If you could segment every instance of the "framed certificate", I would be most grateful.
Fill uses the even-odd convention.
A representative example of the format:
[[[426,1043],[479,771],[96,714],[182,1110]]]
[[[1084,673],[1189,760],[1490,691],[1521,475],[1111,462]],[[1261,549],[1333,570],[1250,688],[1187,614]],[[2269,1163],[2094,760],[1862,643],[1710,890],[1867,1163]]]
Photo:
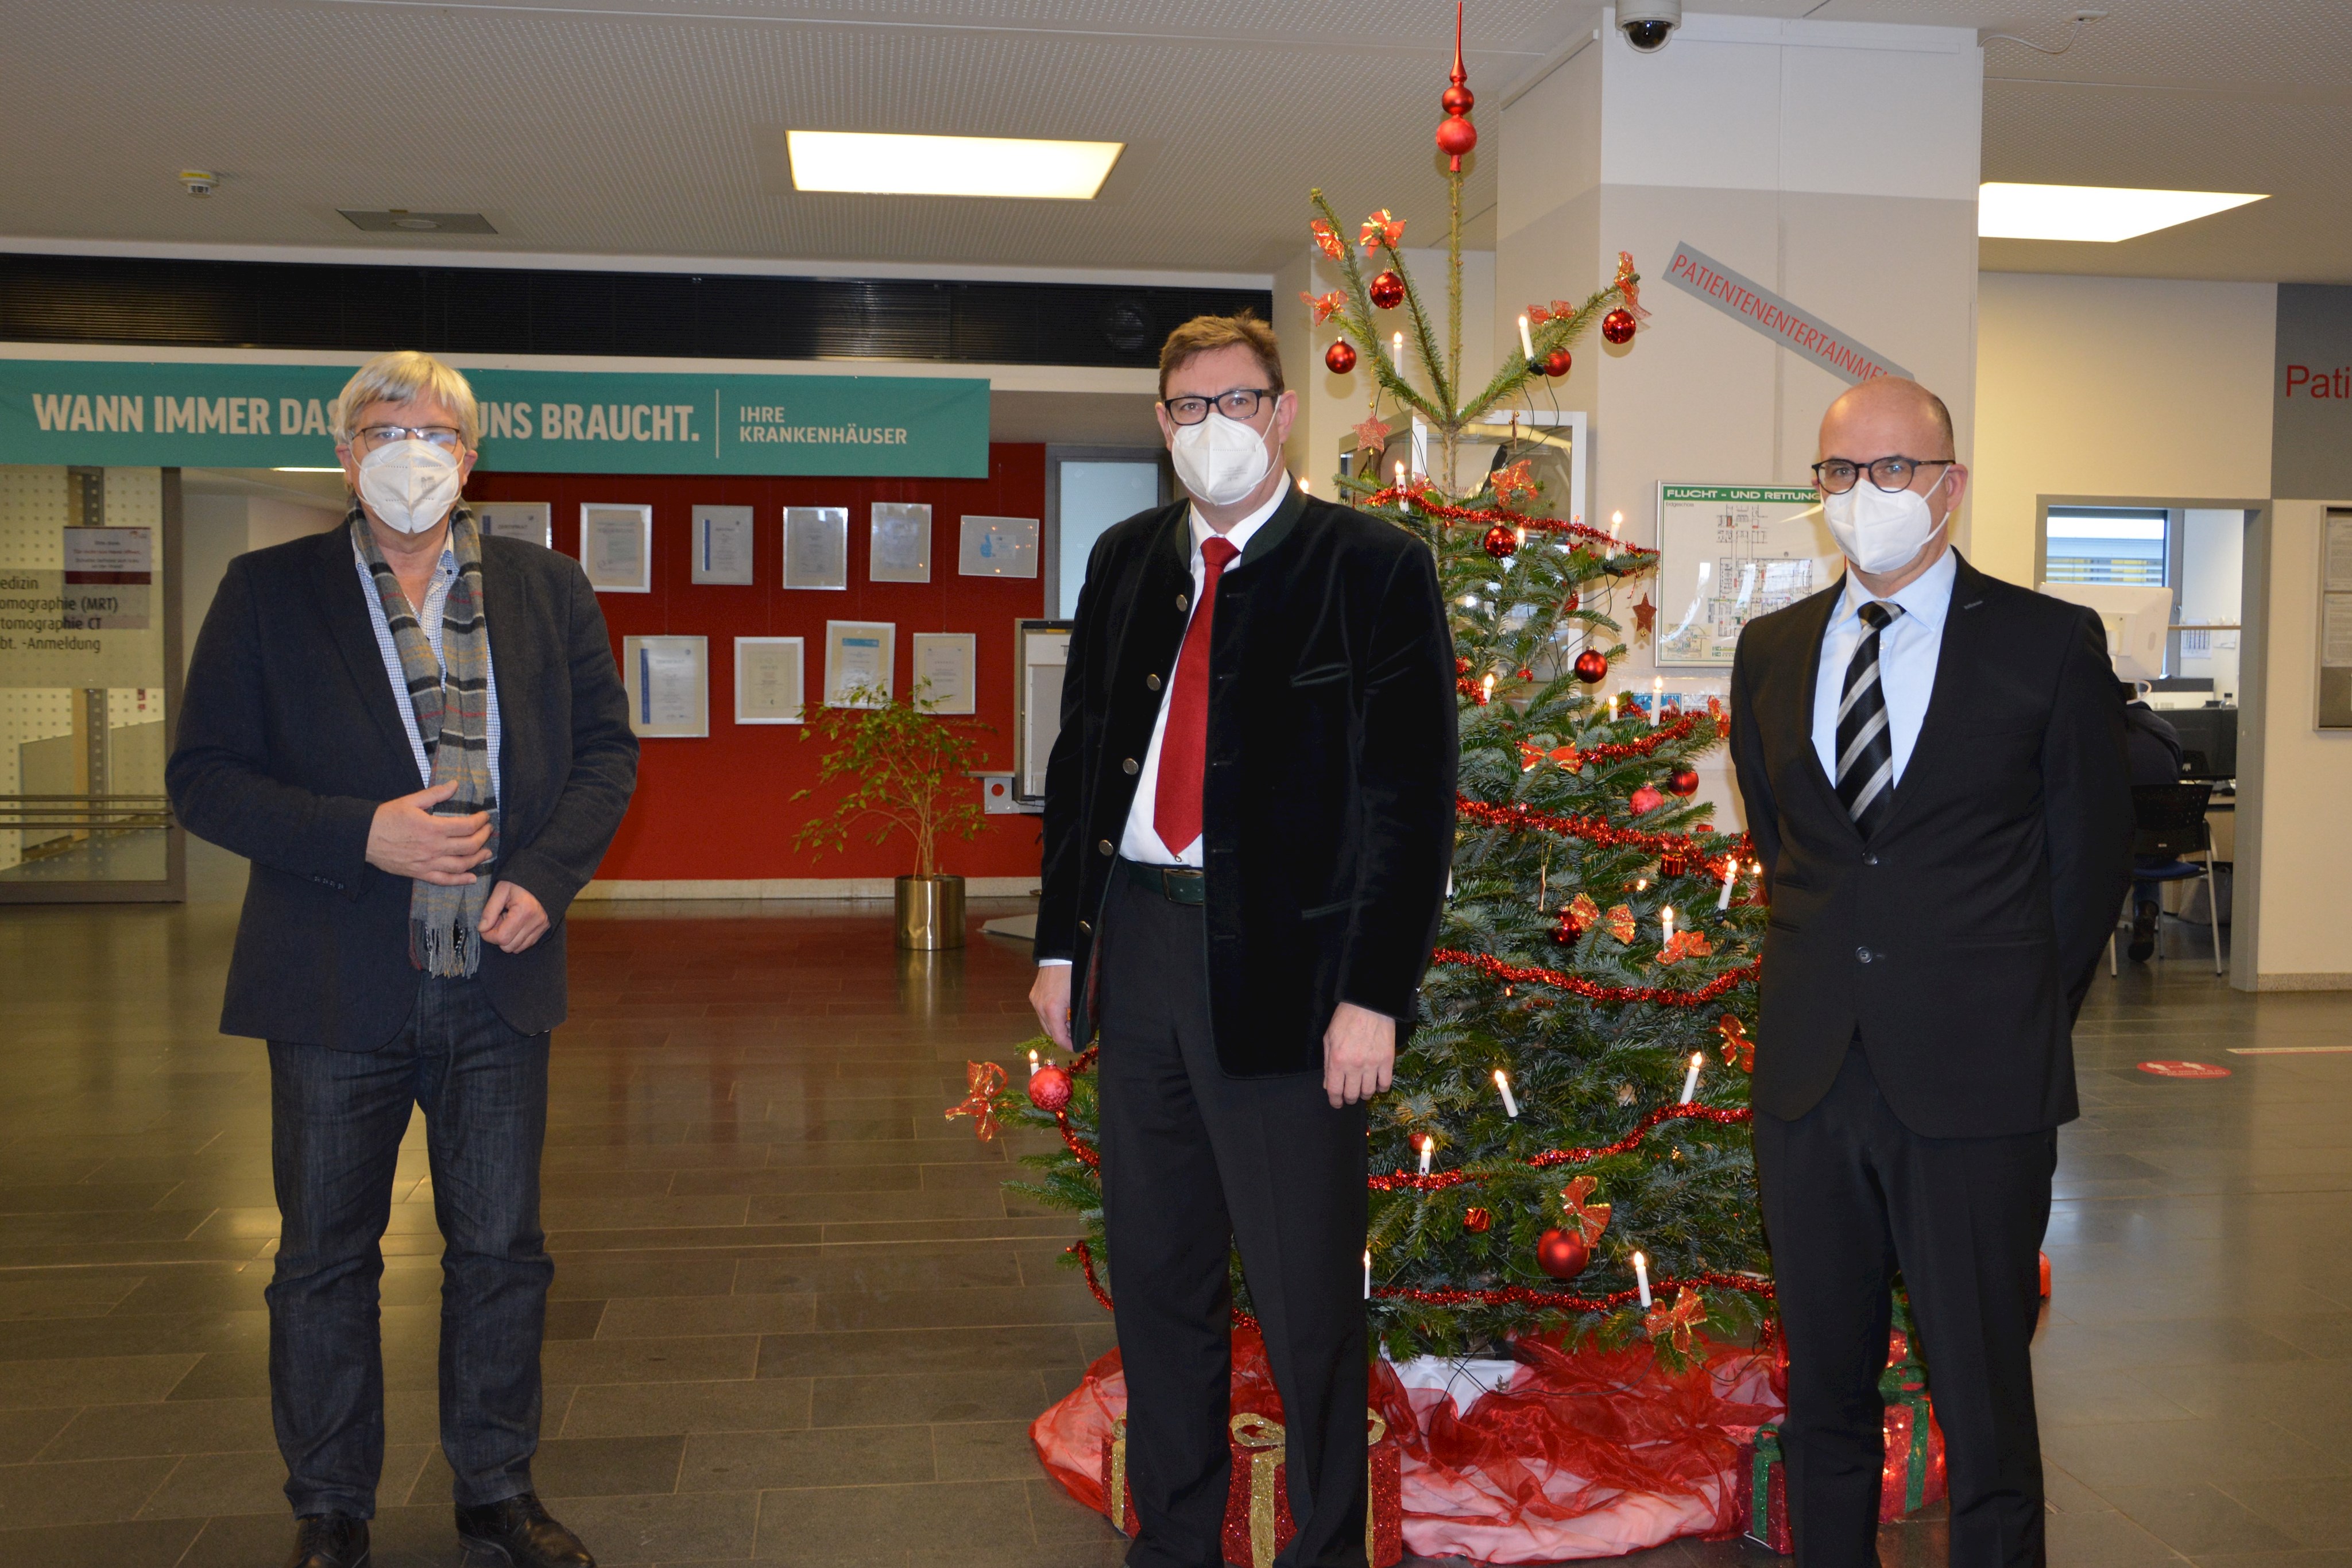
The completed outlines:
[[[520,539],[551,549],[551,504],[547,502],[487,502],[472,507],[480,535]]]
[[[976,712],[976,634],[967,633],[915,633],[911,639],[912,676],[911,699],[927,712],[950,715],[969,715]]]
[[[894,695],[895,623],[830,621],[826,624],[824,704],[833,707],[878,707],[887,706]]]
[[[1039,522],[1034,518],[1006,517],[967,515],[961,518],[958,571],[962,576],[995,576],[1034,579],[1038,574]]]
[[[592,587],[597,591],[650,593],[651,505],[583,504],[582,509],[581,560]]]
[[[700,636],[625,636],[623,663],[631,727],[639,737],[704,737],[708,736],[707,669],[707,638]]]
[[[847,515],[846,507],[785,507],[782,524],[783,543],[782,584],[785,589],[846,590],[847,564],[846,537]]]
[[[692,510],[694,556],[690,581],[697,583],[748,585],[753,583],[753,507],[724,506],[695,506]]]
[[[734,639],[734,722],[739,725],[797,725],[804,720],[804,639],[798,637],[749,637]]]
[[[928,504],[877,503],[871,506],[869,580],[876,582],[928,583],[930,580],[931,508]]]

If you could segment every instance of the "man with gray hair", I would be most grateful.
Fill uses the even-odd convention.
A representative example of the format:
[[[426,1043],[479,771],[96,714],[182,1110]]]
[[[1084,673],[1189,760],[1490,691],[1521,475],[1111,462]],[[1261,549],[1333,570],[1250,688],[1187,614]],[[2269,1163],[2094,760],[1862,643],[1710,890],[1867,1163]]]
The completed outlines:
[[[272,1092],[273,1176],[282,1229],[268,1300],[272,1413],[299,1528],[289,1568],[362,1568],[385,1441],[378,1290],[396,1159],[414,1106],[424,1110],[436,1216],[445,1239],[438,1402],[460,1539],[521,1568],[593,1568],[593,1557],[538,1504],[530,1473],[541,1415],[540,1360],[551,1263],[537,1214],[551,1029],[565,1017],[564,911],[603,858],[634,789],[637,749],[602,612],[578,563],[532,544],[482,536],[459,495],[478,453],[477,403],[463,376],[425,354],[395,352],[364,364],[336,401],[333,434],[353,499],[343,528],[240,556],[231,562],[194,647],[167,787],[183,825],[252,862],[220,1027],[268,1040]]]

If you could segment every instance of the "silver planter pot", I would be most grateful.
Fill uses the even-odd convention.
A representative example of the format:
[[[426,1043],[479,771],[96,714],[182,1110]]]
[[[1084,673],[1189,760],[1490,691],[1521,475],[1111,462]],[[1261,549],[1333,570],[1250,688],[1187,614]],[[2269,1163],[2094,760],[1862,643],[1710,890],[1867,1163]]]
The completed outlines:
[[[965,915],[965,881],[961,876],[942,874],[929,876],[899,876],[894,880],[897,945],[906,949],[930,950],[961,947],[966,944]]]

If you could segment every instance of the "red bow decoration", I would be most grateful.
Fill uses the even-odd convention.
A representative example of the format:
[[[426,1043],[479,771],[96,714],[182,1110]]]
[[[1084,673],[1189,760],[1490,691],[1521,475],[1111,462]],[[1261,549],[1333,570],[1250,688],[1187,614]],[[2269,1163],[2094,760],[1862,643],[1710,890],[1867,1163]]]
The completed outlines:
[[[1673,1305],[1654,1307],[1643,1317],[1644,1327],[1654,1340],[1664,1335],[1670,1336],[1675,1351],[1686,1353],[1691,1349],[1695,1331],[1706,1316],[1704,1302],[1689,1286],[1681,1286]]]
[[[1328,257],[1337,260],[1346,256],[1347,248],[1335,228],[1328,222],[1318,217],[1310,222],[1310,232],[1317,246]]]
[[[992,1140],[998,1129],[992,1100],[1006,1087],[1006,1072],[1002,1065],[992,1061],[968,1061],[968,1093],[966,1099],[943,1113],[946,1120],[967,1114],[974,1118],[976,1138],[981,1141]]]
[[[1561,1192],[1566,1217],[1577,1228],[1583,1244],[1589,1249],[1595,1246],[1610,1222],[1614,1206],[1605,1203],[1596,1204],[1589,1201],[1600,1183],[1591,1176],[1580,1176],[1572,1179]]]
[[[1523,739],[1517,744],[1522,758],[1522,771],[1531,771],[1540,764],[1546,755],[1543,748]]]
[[[1395,218],[1388,209],[1382,208],[1370,214],[1361,225],[1360,240],[1368,255],[1383,245],[1392,248],[1400,243],[1405,225],[1405,220]]]
[[[1725,1014],[1716,1028],[1724,1041],[1723,1054],[1726,1061],[1740,1071],[1753,1072],[1755,1042],[1748,1036],[1740,1020],[1735,1014]]]
[[[1531,304],[1528,307],[1526,311],[1530,326],[1540,326],[1551,319],[1551,313],[1542,306]]]
[[[1601,912],[1589,895],[1580,892],[1572,901],[1563,905],[1560,911],[1560,925],[1554,939],[1563,942],[1573,942],[1599,920]]]
[[[1492,483],[1496,500],[1504,506],[1509,506],[1515,497],[1534,498],[1538,486],[1532,476],[1530,460],[1521,459],[1495,473]]]
[[[1639,319],[1646,320],[1650,315],[1639,303],[1639,277],[1630,253],[1621,250],[1618,267],[1613,282],[1626,308]]]
[[[1345,297],[1341,291],[1332,290],[1317,297],[1301,290],[1300,297],[1313,311],[1313,325],[1320,326],[1345,307]]]
[[[1550,758],[1558,763],[1562,769],[1572,774],[1580,772],[1586,758],[1572,743],[1554,748],[1549,754]]]
[[[1710,941],[1703,933],[1694,930],[1683,929],[1674,932],[1661,951],[1657,962],[1662,966],[1670,965],[1685,957],[1711,956],[1713,951]]]
[[[1629,945],[1635,939],[1637,925],[1629,905],[1621,904],[1610,908],[1605,915],[1606,926],[1611,935],[1622,943]]]
[[[1391,430],[1387,424],[1376,418],[1369,418],[1352,427],[1358,439],[1360,450],[1378,453],[1383,450]]]

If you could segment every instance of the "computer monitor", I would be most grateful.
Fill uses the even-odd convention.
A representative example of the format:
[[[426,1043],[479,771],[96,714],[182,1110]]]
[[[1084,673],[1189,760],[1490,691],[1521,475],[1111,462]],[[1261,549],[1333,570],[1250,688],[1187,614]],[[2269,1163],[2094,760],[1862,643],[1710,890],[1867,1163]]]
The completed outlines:
[[[2185,760],[2182,776],[2185,780],[2228,779],[2236,778],[2236,750],[2239,711],[2234,706],[2164,709],[2160,716],[2173,726],[2185,751],[2198,756]]]
[[[2164,656],[2172,605],[2172,589],[2158,585],[2129,585],[2042,582],[2041,592],[2095,610],[2105,625],[2109,653],[2118,680],[2153,681],[2164,675]]]

